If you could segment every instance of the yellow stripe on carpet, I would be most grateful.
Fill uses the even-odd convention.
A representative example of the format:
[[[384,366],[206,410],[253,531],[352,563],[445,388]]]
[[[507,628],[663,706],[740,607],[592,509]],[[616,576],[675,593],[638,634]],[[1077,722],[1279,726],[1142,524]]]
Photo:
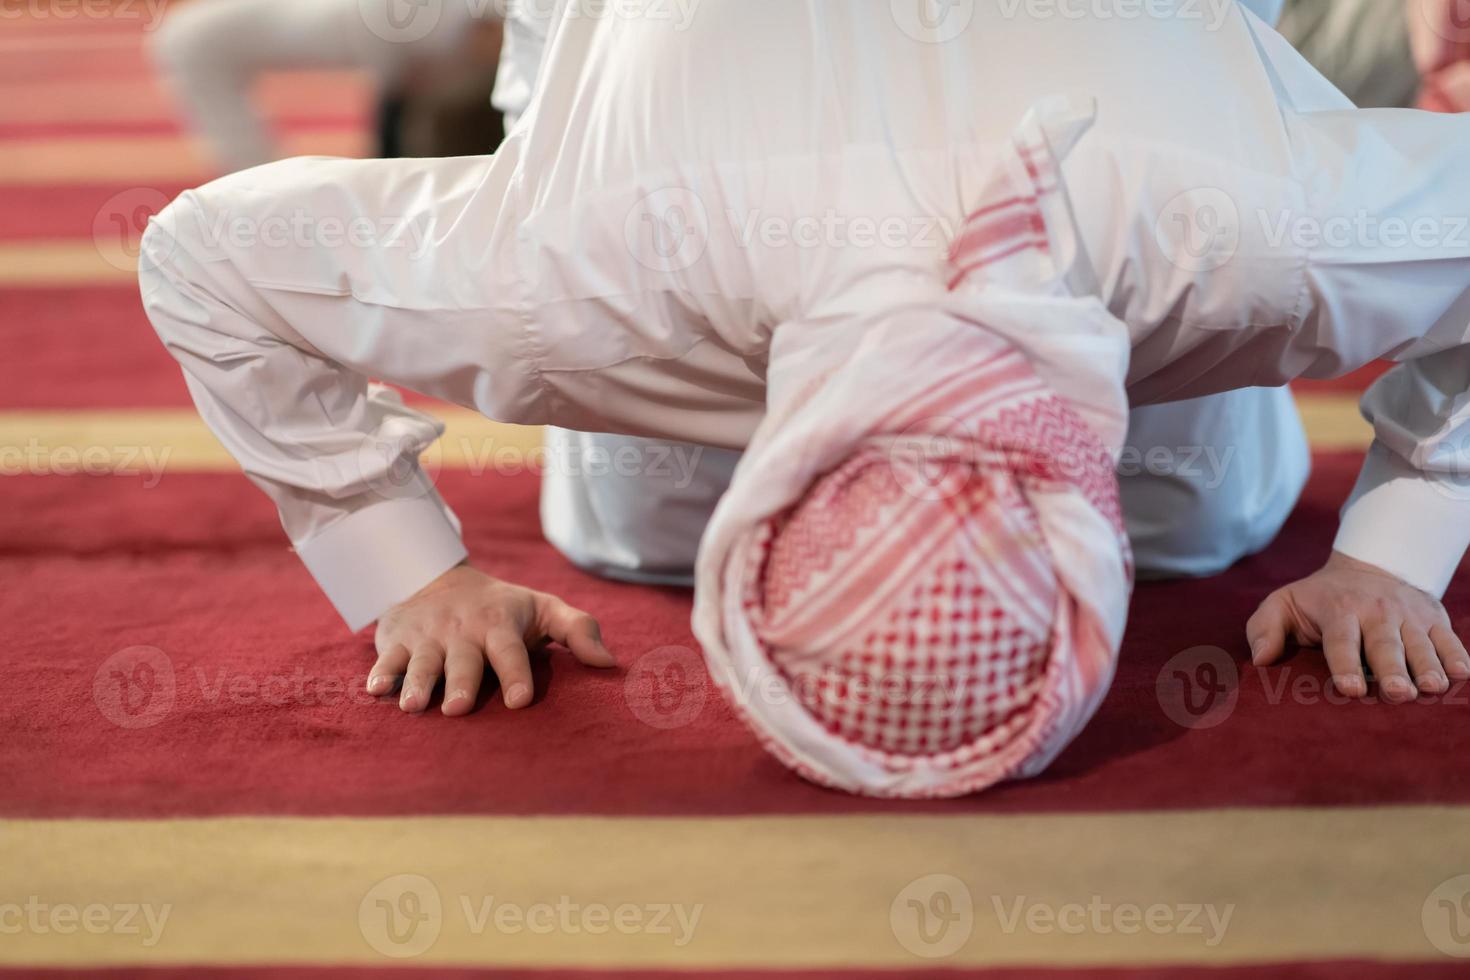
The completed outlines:
[[[137,283],[137,253],[114,236],[100,236],[97,241],[71,239],[48,241],[0,242],[0,286],[62,286],[116,283]]]
[[[1455,941],[1445,909],[1461,899],[1453,877],[1470,870],[1470,808],[1212,810],[1195,812],[1070,815],[642,819],[608,818],[241,818],[170,821],[10,821],[0,839],[6,886],[0,897],[0,964],[92,967],[103,964],[418,963],[600,968],[922,966],[1227,964],[1372,957],[1416,961],[1439,957],[1435,944]]]
[[[85,472],[104,473],[145,460],[163,472],[235,472],[238,466],[191,408],[170,409],[33,412],[27,411],[0,412],[0,475],[64,473],[88,460]],[[545,461],[539,458],[540,428],[501,424],[467,410],[435,406],[429,410],[447,424],[446,435],[423,454],[425,468],[463,469],[476,473],[518,474],[529,468],[539,471]],[[1314,449],[1321,451],[1364,450],[1371,440],[1371,431],[1357,413],[1356,398],[1338,395],[1311,395],[1298,398]]]
[[[173,409],[40,412],[0,412],[0,475],[91,473],[125,472],[146,462],[153,472],[238,472],[239,466],[220,444],[192,408]],[[498,423],[471,411],[435,405],[430,411],[446,425],[446,434],[421,456],[425,468],[463,469],[478,474],[494,472],[509,475],[540,468],[541,428]]]
[[[193,139],[175,136],[74,139],[24,140],[0,141],[0,180],[7,184],[50,185],[86,183],[147,185],[158,181],[200,183],[213,175],[207,152]],[[300,132],[283,140],[283,155],[306,155],[363,156],[368,147],[368,137],[360,133],[331,130]]]

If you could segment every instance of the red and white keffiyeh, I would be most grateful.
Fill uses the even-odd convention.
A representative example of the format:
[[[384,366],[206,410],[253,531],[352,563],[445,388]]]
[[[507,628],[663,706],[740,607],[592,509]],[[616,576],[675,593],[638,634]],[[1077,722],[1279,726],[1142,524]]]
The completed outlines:
[[[1070,284],[1081,260],[1056,161],[1087,124],[1066,101],[1033,111],[1003,153],[984,200],[957,237],[949,255],[953,281],[940,309],[898,317],[865,331],[844,364],[815,373],[796,397],[772,408],[707,530],[699,560],[694,624],[714,679],[741,717],[780,760],[812,781],[854,792],[889,797],[952,797],[1041,771],[1090,719],[1111,682],[1133,576],[1113,467],[1127,422],[1122,390],[1128,338],[1095,297],[1078,298]]]

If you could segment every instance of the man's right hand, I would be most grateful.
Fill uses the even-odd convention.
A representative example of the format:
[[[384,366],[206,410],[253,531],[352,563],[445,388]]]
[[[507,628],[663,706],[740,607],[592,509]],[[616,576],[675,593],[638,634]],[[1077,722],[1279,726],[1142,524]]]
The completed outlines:
[[[439,577],[412,597],[389,610],[378,622],[375,639],[378,659],[369,676],[366,689],[374,696],[388,694],[401,679],[400,709],[413,714],[424,711],[441,676],[446,681],[442,712],[448,716],[464,715],[473,709],[487,663],[500,683],[504,704],[514,710],[530,705],[534,694],[528,651],[550,640],[560,643],[585,665],[603,668],[615,667],[615,660],[602,641],[599,625],[592,617],[553,596],[503,582],[462,563]]]

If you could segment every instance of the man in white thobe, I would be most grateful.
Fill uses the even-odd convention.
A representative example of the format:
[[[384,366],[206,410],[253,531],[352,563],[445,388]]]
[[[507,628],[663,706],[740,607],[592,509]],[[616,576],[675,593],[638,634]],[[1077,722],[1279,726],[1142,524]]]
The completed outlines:
[[[295,549],[352,629],[379,621],[375,694],[403,675],[402,707],[421,712],[443,676],[449,715],[470,710],[488,662],[512,708],[532,700],[525,644],[555,638],[588,664],[612,662],[591,619],[553,598],[490,579],[466,565],[456,521],[415,463],[440,429],[369,378],[379,378],[510,421],[740,449],[757,434],[769,400],[800,390],[801,365],[842,354],[873,325],[964,318],[943,276],[945,254],[1019,120],[1040,115],[1058,144],[1080,271],[1071,287],[1104,303],[1124,344],[1126,371],[1079,353],[1051,380],[1065,399],[1124,390],[1137,409],[1130,446],[1181,449],[1168,403],[1209,398],[1184,429],[1234,453],[1238,496],[1252,505],[1221,512],[1208,487],[1165,471],[1154,505],[1129,507],[1141,559],[1164,571],[1209,571],[1269,540],[1301,488],[1306,456],[1281,394],[1251,394],[1302,377],[1335,377],[1383,356],[1403,362],[1364,399],[1378,435],[1323,571],[1268,598],[1248,628],[1259,663],[1281,656],[1287,636],[1323,646],[1338,686],[1365,695],[1364,657],[1390,700],[1405,700],[1470,675],[1470,661],[1438,601],[1470,543],[1466,390],[1470,388],[1470,233],[1466,233],[1470,123],[1454,117],[1356,110],[1261,20],[1232,4],[1120,5],[1089,3],[1081,16],[1061,16],[1056,5],[950,4],[938,18],[929,0],[898,0],[882,9],[804,0],[707,1],[694,9],[558,3],[528,116],[494,157],[427,161],[295,160],[247,171],[180,196],[145,236],[141,278],[146,307],[212,429],[277,505]]]

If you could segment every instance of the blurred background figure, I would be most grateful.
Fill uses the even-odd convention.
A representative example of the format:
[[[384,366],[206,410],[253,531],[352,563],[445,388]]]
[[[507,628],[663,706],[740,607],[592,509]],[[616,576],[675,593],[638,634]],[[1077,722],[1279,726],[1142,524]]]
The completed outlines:
[[[1417,102],[1421,108],[1445,112],[1470,111],[1470,17],[1462,0],[1409,0],[1411,9],[1408,24],[1410,45],[1417,70],[1423,75],[1423,86]]]
[[[1417,15],[1425,0],[1286,0],[1277,29],[1321,72],[1360,107],[1406,107],[1414,104],[1421,77],[1410,48],[1410,26],[1423,20]],[[1455,0],[1446,0],[1444,7],[1452,7]]]
[[[171,10],[152,40],[151,52],[193,130],[206,140],[221,171],[228,172],[265,163],[282,155],[270,126],[251,100],[255,82],[268,72],[325,69],[359,69],[370,75],[379,92],[378,151],[381,156],[448,156],[493,152],[501,137],[500,117],[489,101],[500,52],[502,28],[495,4],[476,0],[450,0],[441,4],[402,4],[394,0],[195,0]]]

